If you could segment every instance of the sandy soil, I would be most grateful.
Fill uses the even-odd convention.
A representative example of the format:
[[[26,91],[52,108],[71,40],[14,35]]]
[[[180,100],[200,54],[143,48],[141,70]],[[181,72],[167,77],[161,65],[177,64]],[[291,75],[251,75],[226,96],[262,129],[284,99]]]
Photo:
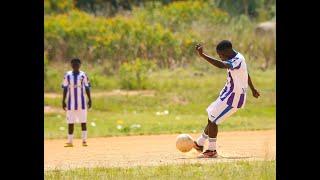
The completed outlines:
[[[195,150],[186,153],[182,153],[177,150],[175,146],[175,141],[177,134],[169,135],[134,136],[101,138],[88,138],[88,147],[81,147],[81,139],[75,139],[73,148],[67,148],[63,147],[66,140],[62,139],[56,140],[45,140],[44,162],[45,170],[56,169],[65,169],[81,167],[117,167],[146,166],[186,163],[208,163],[241,160],[268,160],[275,159],[276,146],[275,139],[276,130],[270,130],[266,131],[248,131],[226,132],[220,132],[218,136],[218,149],[219,157],[215,159],[196,159],[197,154]],[[199,134],[190,134],[193,138],[197,138]]]

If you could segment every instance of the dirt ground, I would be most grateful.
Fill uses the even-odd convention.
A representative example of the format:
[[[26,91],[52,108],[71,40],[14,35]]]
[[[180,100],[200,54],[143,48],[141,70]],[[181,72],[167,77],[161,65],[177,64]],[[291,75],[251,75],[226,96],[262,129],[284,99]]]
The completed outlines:
[[[88,147],[81,147],[81,139],[74,140],[74,147],[70,148],[63,147],[66,139],[52,140],[44,140],[44,164],[45,170],[56,169],[66,169],[84,167],[116,167],[145,166],[162,165],[178,163],[208,163],[225,161],[246,160],[268,160],[275,159],[275,130],[270,130],[266,131],[251,131],[223,132],[219,133],[217,142],[219,157],[215,159],[196,159],[197,152],[193,150],[187,153],[182,153],[177,150],[175,146],[175,142],[177,134],[171,135],[132,136],[120,137],[98,138],[88,138]],[[199,134],[190,134],[193,138],[197,138]]]

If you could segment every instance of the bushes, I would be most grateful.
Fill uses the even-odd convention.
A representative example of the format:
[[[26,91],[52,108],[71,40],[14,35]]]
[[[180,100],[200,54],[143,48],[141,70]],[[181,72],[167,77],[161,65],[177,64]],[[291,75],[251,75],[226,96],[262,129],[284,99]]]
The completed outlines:
[[[245,15],[231,17],[224,11],[216,7],[215,1],[185,1],[181,2],[175,2],[165,6],[160,6],[156,8],[134,8],[131,15],[120,15],[110,18],[92,15],[75,9],[61,14],[45,15],[45,49],[49,61],[62,61],[76,56],[84,60],[90,64],[109,64],[116,72],[123,62],[133,60],[137,58],[144,59],[154,59],[156,64],[162,68],[170,68],[188,64],[194,60],[197,56],[194,50],[194,46],[198,41],[205,44],[206,52],[215,55],[214,47],[221,39],[230,39],[233,43],[235,48],[244,54],[249,61],[266,57],[272,57],[270,62],[274,62],[275,51],[269,51],[265,48],[270,48],[270,42],[264,41],[262,38],[255,36],[254,31],[255,23]]]
[[[216,8],[214,4],[210,3],[206,3],[199,1],[185,1],[183,2],[174,2],[167,6],[162,6],[159,8],[155,8],[149,9],[142,11],[134,11],[135,16],[139,19],[149,22],[150,24],[159,23],[163,26],[169,28],[171,31],[183,33],[186,29],[191,27],[192,23],[197,21],[208,21],[212,23],[222,23],[228,21],[228,15],[227,13]],[[202,23],[208,23],[204,22]]]
[[[59,13],[64,13],[69,11],[72,10],[73,6],[73,0],[44,0],[44,11],[46,14]]]
[[[257,18],[263,21],[268,20],[275,16],[275,0],[248,0],[244,1],[224,0],[217,0],[217,3],[216,3],[218,7],[223,9],[233,16],[245,15],[248,16],[252,17]]]
[[[45,51],[44,56],[44,79],[45,81],[47,77],[48,65],[48,61],[47,54]]]
[[[119,72],[120,80],[120,87],[123,89],[144,89],[147,87],[148,73],[149,72],[156,67],[152,61],[137,59],[135,61],[131,62],[127,62],[123,64],[120,68]]]
[[[48,68],[46,73],[46,77],[44,81],[44,86],[45,92],[58,92],[62,91],[61,86],[63,78],[63,73],[61,73],[57,70],[54,68]]]
[[[116,68],[118,64],[127,59],[144,58],[152,58],[160,60],[159,65],[165,66],[168,58],[180,59],[181,54],[180,43],[182,39],[178,39],[170,30],[163,28],[160,24],[152,25],[146,24],[145,22],[120,16],[114,18],[106,19],[98,17],[94,17],[88,14],[78,11],[72,11],[67,14],[63,14],[55,16],[49,16],[45,18],[45,50],[48,51],[48,56],[50,60],[61,60],[76,56],[94,63],[98,59],[100,59],[113,62]]]

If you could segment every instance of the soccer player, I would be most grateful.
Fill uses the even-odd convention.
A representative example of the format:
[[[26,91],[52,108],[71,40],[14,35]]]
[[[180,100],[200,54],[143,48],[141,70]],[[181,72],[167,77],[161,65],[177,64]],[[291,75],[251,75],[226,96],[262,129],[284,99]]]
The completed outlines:
[[[196,49],[199,55],[215,67],[223,69],[227,69],[227,81],[224,87],[221,91],[219,97],[206,109],[208,114],[208,122],[203,132],[200,136],[194,143],[194,147],[197,151],[202,153],[197,157],[202,158],[216,158],[218,155],[216,148],[216,144],[218,129],[218,124],[219,124],[239,109],[244,107],[246,100],[246,95],[248,84],[250,88],[254,97],[257,98],[261,95],[255,88],[248,73],[246,64],[245,59],[241,53],[235,51],[232,46],[231,42],[227,40],[222,40],[216,47],[216,51],[219,56],[221,61],[209,56],[203,52],[203,47],[199,44],[196,45]],[[208,140],[208,150],[203,152],[203,147],[206,140]]]
[[[73,147],[73,139],[74,123],[80,121],[81,125],[82,133],[82,146],[88,146],[86,141],[87,137],[87,128],[86,124],[87,118],[87,108],[91,108],[92,102],[91,103],[90,87],[90,83],[87,75],[82,71],[80,71],[81,62],[80,59],[75,58],[71,60],[71,66],[73,70],[68,72],[64,75],[64,79],[62,85],[63,91],[63,95],[62,106],[65,111],[66,109],[66,117],[68,125],[68,141],[64,147]],[[86,99],[84,95],[84,90],[88,98],[88,104],[86,104]],[[66,100],[67,98],[67,104]]]

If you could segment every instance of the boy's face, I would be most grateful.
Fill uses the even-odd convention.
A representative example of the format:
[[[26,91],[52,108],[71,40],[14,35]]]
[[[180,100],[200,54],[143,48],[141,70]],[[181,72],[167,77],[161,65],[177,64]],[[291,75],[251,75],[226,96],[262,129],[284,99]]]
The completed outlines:
[[[227,61],[229,56],[227,52],[228,51],[217,51],[217,53],[222,61]]]
[[[73,62],[72,64],[71,62],[71,66],[74,71],[79,71],[81,64],[77,62]]]

